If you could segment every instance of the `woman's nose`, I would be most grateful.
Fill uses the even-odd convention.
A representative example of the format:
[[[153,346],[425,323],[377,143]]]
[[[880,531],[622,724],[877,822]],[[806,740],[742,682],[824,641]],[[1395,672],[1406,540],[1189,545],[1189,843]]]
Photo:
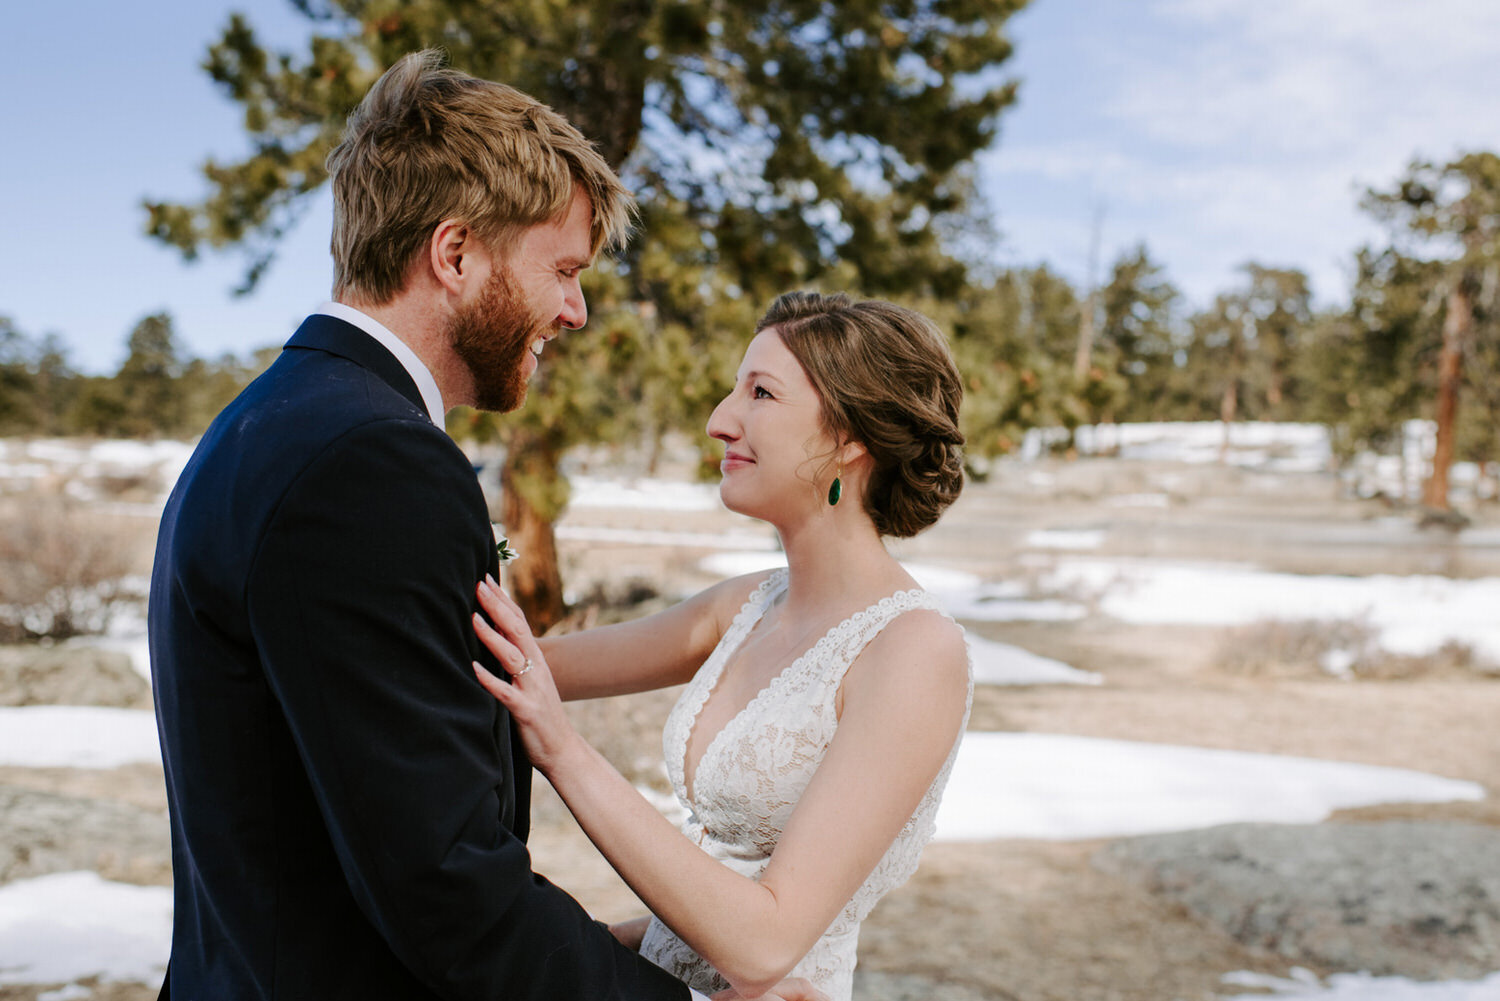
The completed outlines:
[[[732,432],[733,423],[730,419],[729,408],[730,398],[726,397],[726,399],[720,402],[711,413],[707,426],[707,433],[710,437],[727,442],[733,440],[735,436]]]

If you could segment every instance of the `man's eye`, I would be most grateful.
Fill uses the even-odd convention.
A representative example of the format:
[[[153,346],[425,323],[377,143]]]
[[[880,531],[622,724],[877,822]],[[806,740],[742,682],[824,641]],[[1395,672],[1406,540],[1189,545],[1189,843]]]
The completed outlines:
[[[774,399],[774,396],[762,386],[756,385],[752,391],[752,395],[758,399]]]

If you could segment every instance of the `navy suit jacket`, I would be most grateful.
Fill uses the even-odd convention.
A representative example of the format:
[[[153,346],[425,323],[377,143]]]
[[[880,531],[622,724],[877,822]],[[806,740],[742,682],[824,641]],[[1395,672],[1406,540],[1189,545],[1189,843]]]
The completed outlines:
[[[317,314],[304,322],[276,362],[214,421],[181,476],[165,509],[155,558],[149,612],[153,683],[171,812],[175,899],[172,952],[165,991],[180,1001],[252,999],[686,999],[685,987],[619,944],[570,897],[531,870],[526,845],[531,768],[506,713],[473,678],[471,660],[496,664],[471,631],[477,581],[498,569],[485,501],[467,458],[429,418],[410,376],[381,344],[345,321]]]

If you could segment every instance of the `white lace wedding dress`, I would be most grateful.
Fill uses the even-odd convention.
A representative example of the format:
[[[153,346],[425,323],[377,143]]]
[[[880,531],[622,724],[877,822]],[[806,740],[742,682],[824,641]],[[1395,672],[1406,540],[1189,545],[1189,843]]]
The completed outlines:
[[[837,727],[835,699],[845,672],[864,647],[894,618],[907,610],[938,608],[931,596],[918,589],[897,592],[838,624],[782,672],[718,733],[705,749],[695,772],[693,795],[690,800],[683,775],[691,729],[728,660],[787,583],[786,570],[778,570],[752,593],[707,661],[682,693],[665,725],[663,743],[666,765],[678,800],[689,812],[681,830],[711,855],[745,877],[760,877],[789,817],[818,766]],[[885,856],[791,975],[805,977],[837,1001],[851,998],[859,926],[881,896],[910,877],[934,828],[934,817],[958,747],[957,741],[937,777]],[[712,967],[665,926],[653,918],[641,946],[642,954],[705,995],[729,986]],[[964,724],[973,692],[971,666]]]

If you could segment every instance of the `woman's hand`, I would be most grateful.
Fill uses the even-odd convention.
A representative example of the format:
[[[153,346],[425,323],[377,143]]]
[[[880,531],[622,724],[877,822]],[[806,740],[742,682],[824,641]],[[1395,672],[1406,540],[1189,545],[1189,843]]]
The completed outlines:
[[[644,936],[651,919],[648,915],[633,919],[608,925],[609,930],[613,936],[625,946],[633,951],[639,952]]]
[[[571,747],[581,741],[565,713],[548,665],[518,605],[488,576],[478,585],[477,594],[483,613],[474,615],[474,627],[480,639],[510,675],[509,681],[500,679],[475,661],[472,666],[480,682],[510,713],[520,727],[524,744],[534,766],[548,776]]]

